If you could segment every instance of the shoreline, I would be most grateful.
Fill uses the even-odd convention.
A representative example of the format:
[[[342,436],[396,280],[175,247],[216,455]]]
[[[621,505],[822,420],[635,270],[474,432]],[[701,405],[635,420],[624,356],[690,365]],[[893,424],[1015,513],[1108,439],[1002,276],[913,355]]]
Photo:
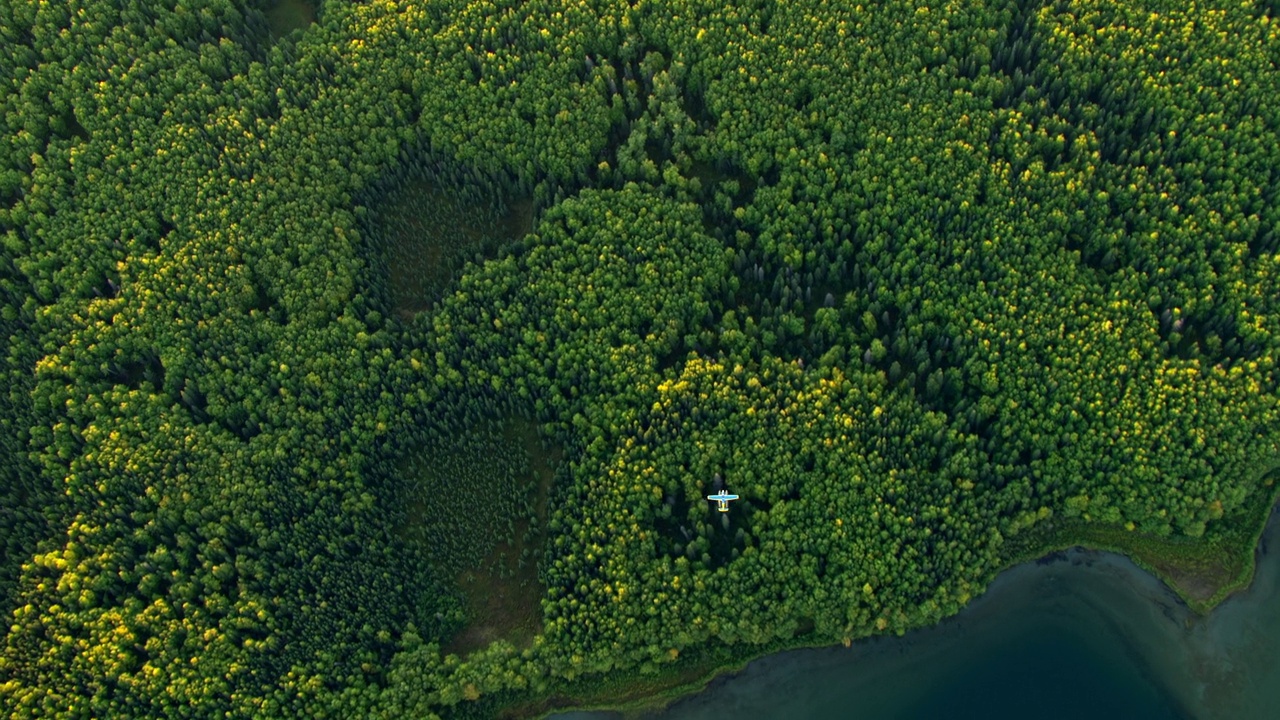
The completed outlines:
[[[1260,540],[1280,513],[1280,487],[1273,478],[1262,483],[1260,490],[1270,498],[1268,503],[1243,509],[1201,538],[1155,538],[1112,527],[1069,522],[1039,526],[1025,534],[1021,542],[1012,544],[1009,560],[996,571],[984,591],[951,620],[984,597],[999,580],[1021,567],[1047,565],[1078,550],[1127,560],[1163,586],[1195,617],[1202,619],[1224,601],[1252,585],[1259,560],[1269,552]],[[840,642],[798,642],[794,638],[761,647],[747,657],[727,658],[729,647],[706,649],[701,656],[712,655],[705,665],[616,681],[602,679],[578,697],[562,691],[536,701],[502,707],[500,717],[510,720],[543,720],[557,714],[607,712],[629,720],[662,711],[677,702],[729,681],[759,659],[785,652],[839,648]],[[1224,570],[1230,578],[1216,584],[1209,596],[1201,598],[1185,586],[1186,577],[1201,578],[1215,570]],[[869,635],[854,640],[855,645],[887,637],[883,635]],[[1270,464],[1259,476],[1260,480],[1275,473],[1280,467]],[[939,627],[938,623],[908,633]]]
[[[1019,542],[1012,544],[1015,549],[997,575],[1025,562],[1040,562],[1056,553],[1078,547],[1122,556],[1153,576],[1170,589],[1188,609],[1202,618],[1232,595],[1248,587],[1252,582],[1261,548],[1259,543],[1280,504],[1280,488],[1274,476],[1280,467],[1272,464],[1258,474],[1260,489],[1269,499],[1265,504],[1239,510],[1233,517],[1223,518],[1218,526],[1199,538],[1176,537],[1160,538],[1129,531],[1122,528],[1070,520],[1035,527]]]

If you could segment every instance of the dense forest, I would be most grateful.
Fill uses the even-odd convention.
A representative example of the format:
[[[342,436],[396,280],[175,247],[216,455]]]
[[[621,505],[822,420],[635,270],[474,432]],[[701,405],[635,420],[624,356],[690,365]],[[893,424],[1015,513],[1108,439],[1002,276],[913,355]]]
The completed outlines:
[[[956,0],[952,2],[517,0],[0,0],[0,317],[4,386],[0,394],[0,709],[9,717],[482,717],[612,673],[653,674],[713,645],[744,657],[776,641],[837,642],[920,626],[957,612],[1008,562],[1008,542],[1054,517],[1123,528],[1146,537],[1201,537],[1272,495],[1259,476],[1280,458],[1276,363],[1280,346],[1280,7],[1274,2]],[[722,515],[702,497],[723,486],[743,497]]]

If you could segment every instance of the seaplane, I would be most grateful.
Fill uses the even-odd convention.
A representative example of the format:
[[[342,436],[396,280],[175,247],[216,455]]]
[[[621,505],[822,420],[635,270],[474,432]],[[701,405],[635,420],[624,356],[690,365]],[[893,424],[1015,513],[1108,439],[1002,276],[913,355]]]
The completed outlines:
[[[739,499],[739,496],[735,494],[728,494],[725,490],[721,489],[716,494],[707,496],[707,500],[714,501],[717,503],[717,511],[724,513],[728,513],[728,503],[733,500]]]

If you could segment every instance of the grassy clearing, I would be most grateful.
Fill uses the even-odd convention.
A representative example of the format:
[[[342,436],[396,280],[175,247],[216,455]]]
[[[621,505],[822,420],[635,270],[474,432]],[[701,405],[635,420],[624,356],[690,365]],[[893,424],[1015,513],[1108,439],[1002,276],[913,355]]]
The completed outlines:
[[[523,237],[532,230],[535,203],[527,198],[504,202],[454,192],[428,180],[415,177],[390,195],[380,210],[379,222],[393,307],[398,316],[407,319],[434,306],[461,273],[466,262],[495,256],[502,247]]]
[[[407,531],[425,546],[435,571],[451,577],[483,565],[502,543],[514,543],[518,538],[517,525],[532,515],[533,495],[528,462],[521,449],[504,441],[497,423],[484,423],[448,438],[431,442],[399,463],[399,473],[412,480],[416,497]]]
[[[546,523],[551,488],[557,472],[564,460],[564,449],[558,445],[546,445],[538,433],[538,426],[536,422],[520,418],[509,420],[504,427],[504,439],[522,448],[529,459],[530,468],[537,478],[537,489],[535,499],[535,510],[540,532]]]
[[[542,600],[545,590],[538,578],[537,561],[542,557],[549,495],[556,471],[563,459],[563,450],[558,447],[544,448],[538,436],[535,423],[521,419],[508,421],[502,428],[502,443],[525,454],[534,484],[532,496],[532,516],[518,520],[511,538],[498,543],[478,567],[460,572],[456,580],[466,599],[468,625],[442,649],[445,654],[465,655],[501,638],[521,648],[531,646],[534,638],[542,631]]]
[[[264,12],[272,38],[278,38],[286,36],[295,29],[305,29],[315,22],[316,16],[316,0],[274,0],[269,3]]]
[[[398,531],[401,540],[419,547],[428,564],[422,569],[458,591],[462,614],[453,627],[461,626],[444,647],[444,653],[464,656],[501,638],[526,648],[542,630],[542,599],[546,591],[539,580],[537,564],[543,553],[549,493],[564,453],[559,447],[543,448],[535,423],[521,419],[510,420],[481,423],[447,441],[433,440],[399,460],[396,470],[414,489]]]
[[[538,579],[536,563],[526,563],[523,568],[516,565],[525,544],[518,541],[512,543],[503,542],[488,556],[480,569],[463,572],[457,580],[466,600],[467,626],[443,648],[443,653],[464,656],[503,638],[519,648],[531,647],[534,639],[542,630],[541,600],[545,591]]]

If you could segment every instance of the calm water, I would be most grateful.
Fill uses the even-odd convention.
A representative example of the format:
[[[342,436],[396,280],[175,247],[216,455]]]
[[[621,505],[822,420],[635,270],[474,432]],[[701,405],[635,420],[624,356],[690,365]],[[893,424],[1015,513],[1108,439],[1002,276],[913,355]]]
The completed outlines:
[[[1280,717],[1280,553],[1263,553],[1253,587],[1224,603],[1206,618],[1195,618],[1161,583],[1120,556],[1076,550],[1056,556],[1052,562],[1020,566],[1000,575],[985,594],[953,619],[901,638],[881,638],[843,647],[788,652],[757,660],[737,675],[714,681],[707,690],[678,702],[654,717],[662,720],[816,718],[1082,718],[1258,720]],[[1261,546],[1280,547],[1280,523],[1273,513]],[[612,717],[604,712],[559,715],[560,720]]]

